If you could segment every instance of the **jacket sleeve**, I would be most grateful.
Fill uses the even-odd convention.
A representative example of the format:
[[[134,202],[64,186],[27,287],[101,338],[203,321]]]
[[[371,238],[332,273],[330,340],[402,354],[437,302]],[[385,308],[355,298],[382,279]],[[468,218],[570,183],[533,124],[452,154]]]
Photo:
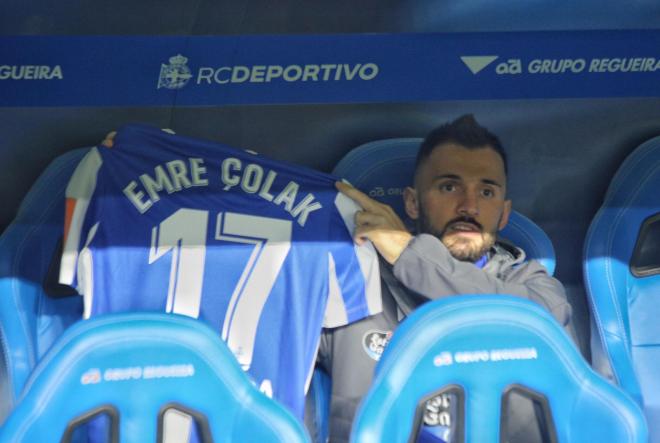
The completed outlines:
[[[440,240],[430,234],[421,234],[414,238],[395,263],[393,269],[395,277],[410,290],[431,299],[435,299],[458,294],[482,294],[489,293],[519,296],[533,301],[539,304],[552,314],[577,344],[576,336],[572,322],[572,308],[568,301],[563,285],[556,279],[549,275],[543,266],[534,260],[524,262],[510,272],[499,275],[494,275],[476,267],[472,263],[455,260]]]

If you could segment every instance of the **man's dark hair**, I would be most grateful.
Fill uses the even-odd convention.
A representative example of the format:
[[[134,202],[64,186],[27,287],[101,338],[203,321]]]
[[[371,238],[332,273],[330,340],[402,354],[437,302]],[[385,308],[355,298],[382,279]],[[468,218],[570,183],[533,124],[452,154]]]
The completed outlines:
[[[504,166],[505,175],[508,175],[507,157],[499,138],[478,123],[472,114],[466,114],[449,123],[439,126],[430,132],[423,141],[417,155],[415,166],[415,175],[417,174],[419,166],[430,156],[434,149],[443,144],[450,143],[454,143],[459,145],[468,149],[475,149],[489,147],[496,151],[502,159]]]

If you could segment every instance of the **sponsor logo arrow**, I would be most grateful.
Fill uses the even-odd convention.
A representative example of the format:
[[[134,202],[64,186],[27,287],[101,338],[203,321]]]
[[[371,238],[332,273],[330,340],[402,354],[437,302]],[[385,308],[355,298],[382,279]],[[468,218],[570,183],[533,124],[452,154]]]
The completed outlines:
[[[476,75],[478,73],[498,58],[498,56],[461,56],[460,58],[472,73]]]

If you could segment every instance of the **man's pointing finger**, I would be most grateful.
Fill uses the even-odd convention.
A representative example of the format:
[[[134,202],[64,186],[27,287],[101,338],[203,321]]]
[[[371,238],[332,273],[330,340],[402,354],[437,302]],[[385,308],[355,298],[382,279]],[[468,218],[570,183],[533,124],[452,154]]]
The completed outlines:
[[[350,185],[349,184],[337,181],[335,184],[336,188],[342,193],[354,201],[364,209],[368,211],[373,211],[377,210],[380,204],[362,192]]]

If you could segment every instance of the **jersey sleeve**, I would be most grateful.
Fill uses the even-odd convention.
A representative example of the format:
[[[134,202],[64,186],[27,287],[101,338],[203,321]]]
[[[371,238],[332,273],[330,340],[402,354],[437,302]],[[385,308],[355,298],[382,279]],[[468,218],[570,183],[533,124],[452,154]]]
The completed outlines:
[[[349,198],[338,192],[335,202],[337,220],[331,223],[331,234],[333,238],[328,258],[329,272],[329,295],[325,314],[324,327],[336,327],[348,324],[382,311],[379,264],[377,253],[372,244],[368,242],[360,246],[352,242],[352,233],[354,229],[354,214],[360,208]]]
[[[92,148],[81,160],[68,183],[65,193],[66,198],[63,245],[59,277],[60,283],[75,287],[81,292],[81,283],[78,270],[80,255],[86,244],[90,235],[95,231],[87,218],[89,206],[96,187],[98,172],[102,164],[102,158],[96,147]]]

